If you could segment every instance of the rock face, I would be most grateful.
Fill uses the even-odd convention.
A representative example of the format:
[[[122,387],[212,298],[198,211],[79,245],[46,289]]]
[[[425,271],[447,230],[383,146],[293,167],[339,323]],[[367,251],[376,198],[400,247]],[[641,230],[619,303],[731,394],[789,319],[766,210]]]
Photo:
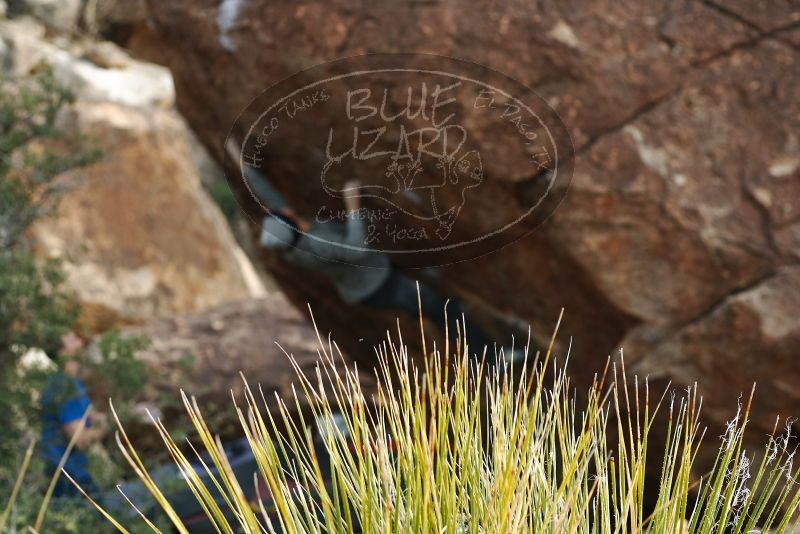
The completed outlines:
[[[679,386],[699,381],[709,422],[720,426],[753,380],[761,382],[755,422],[759,430],[771,430],[776,414],[800,414],[795,388],[800,370],[792,361],[800,351],[800,323],[796,319],[800,253],[800,63],[797,38],[800,13],[797,3],[767,0],[754,9],[749,2],[546,0],[542,2],[403,2],[367,4],[350,0],[323,2],[180,0],[149,3],[151,26],[139,29],[129,42],[133,49],[172,68],[180,111],[221,161],[224,137],[240,111],[265,88],[304,68],[340,57],[371,52],[427,52],[455,56],[483,64],[525,83],[548,101],[567,125],[575,148],[574,177],[567,198],[546,225],[508,247],[480,259],[443,267],[440,278],[443,287],[507,322],[533,323],[535,335],[543,339],[562,306],[567,309],[561,337],[573,336],[573,371],[588,380],[616,347],[625,346],[627,367],[676,380]],[[313,301],[320,322],[340,332],[383,331],[392,318],[359,308],[348,311],[346,322],[330,286],[272,262],[272,270],[295,302]],[[276,157],[265,168],[286,178],[289,200],[299,205],[320,192],[305,189],[300,171]],[[503,201],[499,209],[517,209],[534,184],[486,174]]]
[[[317,335],[307,318],[301,315],[287,299],[278,293],[265,298],[237,301],[194,314],[178,315],[154,322],[144,327],[126,330],[131,334],[144,334],[151,339],[151,347],[140,354],[140,358],[147,363],[151,371],[148,387],[156,389],[170,398],[175,398],[179,389],[198,397],[202,406],[211,411],[210,416],[225,414],[225,422],[235,427],[238,423],[231,415],[231,392],[239,398],[243,389],[242,373],[254,389],[260,385],[270,409],[277,408],[274,392],[286,399],[292,399],[292,385],[298,377],[287,356],[291,354],[305,374],[312,377],[319,358]],[[188,355],[191,359],[191,368],[187,378],[182,363]],[[147,397],[156,398],[152,392]]]
[[[178,312],[200,310],[229,300],[246,297],[259,290],[248,285],[248,266],[219,211],[204,191],[190,157],[185,127],[173,112],[130,108],[114,103],[76,103],[74,111],[75,130],[102,141],[103,158],[98,163],[74,173],[78,185],[61,201],[57,215],[37,223],[34,233],[44,255],[62,257],[69,281],[89,311],[86,319],[94,331],[108,325],[102,322],[116,316],[126,321],[142,321]]]
[[[265,292],[250,263],[236,243],[222,214],[202,187],[191,135],[180,116],[170,107],[175,94],[168,70],[132,60],[124,51],[109,46],[88,45],[85,51],[76,47],[59,47],[42,40],[43,30],[31,21],[7,21],[0,23],[0,38],[5,45],[4,67],[13,75],[23,75],[43,63],[52,65],[56,76],[76,93],[77,101],[62,117],[63,127],[73,135],[83,135],[102,151],[101,159],[89,167],[69,172],[59,178],[68,188],[55,214],[36,223],[32,230],[33,244],[41,257],[60,257],[70,285],[82,303],[82,325],[89,334],[122,324],[137,323],[170,314],[200,310],[232,300],[261,295]],[[103,66],[81,58],[85,55]]]
[[[13,14],[22,13],[29,14],[45,23],[51,29],[61,32],[71,32],[76,30],[80,18],[83,5],[83,0],[12,0],[10,3]]]
[[[729,296],[702,317],[663,339],[639,364],[642,369],[657,378],[666,375],[683,383],[690,383],[698,373],[704,377],[714,377],[714,382],[728,385],[711,399],[736,391],[747,391],[756,382],[755,409],[759,412],[792,417],[800,403],[800,392],[796,386],[797,348],[800,344],[800,329],[796,323],[800,309],[800,266],[787,266],[750,288]],[[662,368],[661,361],[671,362],[670,368]]]
[[[59,81],[83,100],[117,103],[140,108],[154,107],[169,108],[174,104],[174,85],[169,71],[163,67],[133,60],[122,50],[111,43],[101,43],[91,42],[78,44],[65,41],[63,48],[45,40],[45,29],[32,19],[2,21],[0,33],[4,46],[2,62],[5,70],[11,75],[25,75],[43,64],[50,65]]]
[[[29,15],[44,23],[50,31],[62,34],[69,34],[107,32],[113,31],[115,25],[121,25],[142,22],[146,19],[146,0],[12,0],[8,3],[4,0],[0,4],[0,15],[5,14],[5,6],[9,5],[8,11],[13,15]]]

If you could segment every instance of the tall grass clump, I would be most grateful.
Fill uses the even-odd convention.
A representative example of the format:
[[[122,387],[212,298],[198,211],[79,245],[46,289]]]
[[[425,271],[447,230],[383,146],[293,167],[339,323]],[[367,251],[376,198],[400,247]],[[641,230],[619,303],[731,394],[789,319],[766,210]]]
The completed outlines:
[[[776,432],[758,457],[745,451],[743,437],[748,421],[748,404],[741,406],[722,437],[713,470],[698,474],[692,467],[704,435],[699,419],[700,403],[696,386],[674,394],[651,396],[647,381],[626,378],[624,370],[610,363],[578,401],[567,374],[550,349],[511,367],[501,362],[491,368],[471,361],[461,345],[428,351],[423,363],[414,365],[399,335],[396,342],[387,339],[376,351],[377,391],[367,395],[355,368],[345,366],[334,342],[320,340],[320,366],[308,377],[290,356],[298,375],[294,399],[277,399],[279,408],[270,410],[261,388],[246,386],[243,401],[234,399],[235,408],[270,495],[273,514],[262,500],[248,501],[242,488],[255,481],[235,479],[219,439],[208,429],[196,400],[182,396],[198,438],[188,446],[174,442],[161,422],[155,423],[187,484],[217,532],[480,534],[497,533],[719,533],[788,532],[800,499],[788,436]],[[128,460],[179,533],[188,531],[120,426],[118,441]],[[310,401],[313,413],[302,416],[301,401]],[[655,424],[662,424],[659,443],[653,440]],[[321,446],[326,455],[326,476],[318,454]],[[649,472],[655,457],[661,464],[656,473]],[[659,481],[645,489],[645,477]],[[312,420],[323,427],[312,433]],[[107,514],[121,532],[128,531]],[[645,507],[646,491],[650,492],[650,505]],[[196,467],[204,449],[202,468]]]

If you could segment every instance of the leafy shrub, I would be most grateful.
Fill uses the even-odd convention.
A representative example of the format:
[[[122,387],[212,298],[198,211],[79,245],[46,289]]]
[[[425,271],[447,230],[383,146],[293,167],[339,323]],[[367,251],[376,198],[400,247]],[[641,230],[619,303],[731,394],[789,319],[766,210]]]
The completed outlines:
[[[79,310],[73,295],[66,289],[64,275],[58,261],[41,262],[32,256],[25,238],[32,222],[53,212],[61,196],[74,184],[60,176],[64,171],[94,162],[101,154],[89,146],[88,140],[59,128],[59,113],[74,100],[72,93],[56,81],[51,70],[43,68],[35,76],[13,79],[0,77],[0,392],[0,508],[0,532],[21,532],[34,527],[45,532],[75,533],[95,530],[103,526],[97,513],[89,507],[48,501],[44,496],[51,481],[33,449],[40,420],[38,397],[52,368],[20,365],[21,356],[33,350],[41,350],[50,355],[58,353],[62,336],[72,328]],[[108,388],[134,397],[144,382],[144,367],[133,359],[133,353],[145,342],[139,339],[123,339],[113,333],[101,341],[101,356],[88,370],[103,378]]]
[[[57,125],[58,112],[73,101],[73,95],[57,83],[50,69],[43,69],[34,77],[10,79],[0,76],[0,388],[4,393],[0,397],[0,488],[4,489],[14,480],[19,466],[20,441],[29,437],[39,421],[35,398],[43,383],[44,373],[36,369],[23,373],[18,366],[18,359],[30,349],[40,349],[52,355],[59,349],[61,336],[67,332],[75,321],[77,310],[73,297],[64,287],[64,277],[56,261],[42,263],[35,260],[28,250],[25,235],[31,223],[53,211],[66,185],[56,182],[55,177],[65,169],[92,161],[97,154],[80,148],[78,139],[69,139]]]

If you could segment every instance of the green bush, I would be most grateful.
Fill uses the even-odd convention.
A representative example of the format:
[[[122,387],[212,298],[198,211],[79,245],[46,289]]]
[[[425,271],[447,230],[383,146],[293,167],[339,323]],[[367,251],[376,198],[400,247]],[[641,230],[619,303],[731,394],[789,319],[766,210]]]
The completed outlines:
[[[58,349],[61,337],[75,321],[77,309],[71,296],[64,286],[63,275],[56,262],[41,263],[34,260],[27,247],[24,237],[31,224],[54,209],[64,185],[53,180],[57,174],[70,166],[90,161],[91,155],[79,149],[65,151],[59,144],[65,137],[56,124],[59,111],[73,100],[72,94],[56,83],[51,71],[45,69],[34,77],[19,79],[0,78],[0,388],[4,393],[0,398],[0,488],[6,488],[16,474],[16,470],[8,471],[8,466],[16,466],[20,441],[30,435],[39,416],[34,402],[43,378],[41,372],[31,372],[22,377],[17,365],[19,357],[30,349],[39,348],[51,354]]]
[[[58,353],[62,336],[72,328],[79,310],[73,295],[67,290],[63,273],[58,261],[42,262],[32,256],[25,235],[33,222],[52,213],[61,197],[73,184],[60,175],[65,171],[91,163],[99,157],[99,151],[89,148],[88,140],[59,128],[59,113],[73,102],[73,95],[56,81],[51,70],[45,68],[32,77],[11,79],[0,77],[0,392],[0,532],[21,532],[33,527],[44,532],[75,533],[96,530],[104,526],[95,510],[75,503],[52,503],[44,496],[51,482],[33,448],[40,425],[39,395],[52,369],[20,366],[20,357],[34,348],[51,355]],[[146,342],[140,339],[124,339],[112,332],[100,342],[100,358],[86,364],[89,372],[102,379],[109,391],[119,391],[133,399],[144,383],[144,366],[133,358],[133,353]]]

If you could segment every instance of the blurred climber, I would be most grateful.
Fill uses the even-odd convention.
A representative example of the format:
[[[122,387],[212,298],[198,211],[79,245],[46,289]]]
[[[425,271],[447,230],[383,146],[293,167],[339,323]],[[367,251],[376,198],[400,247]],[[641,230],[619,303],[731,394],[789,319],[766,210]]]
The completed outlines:
[[[63,469],[90,495],[97,494],[97,488],[88,470],[89,461],[85,450],[105,434],[106,426],[106,419],[104,414],[93,410],[85,387],[79,378],[81,367],[78,358],[85,345],[84,341],[72,331],[62,337],[61,348],[56,359],[61,367],[60,371],[50,376],[41,396],[42,424],[42,434],[41,445],[47,475],[51,477],[56,473],[63,457]],[[67,478],[59,474],[53,496],[62,498],[81,497],[80,493]],[[73,449],[67,453],[71,440],[75,440]]]
[[[454,339],[463,328],[459,324],[464,314],[459,301],[453,297],[445,298],[432,289],[397,270],[385,253],[365,249],[366,228],[363,220],[357,217],[347,217],[345,222],[313,222],[297,215],[283,197],[261,173],[249,165],[245,165],[243,173],[252,191],[270,212],[262,221],[260,244],[266,248],[279,252],[288,263],[322,274],[332,282],[343,302],[360,304],[377,309],[402,311],[415,317],[420,312]],[[487,364],[494,361],[493,343],[476,324],[470,323],[466,329],[466,342],[471,353],[481,356],[486,346],[488,355]],[[356,182],[346,183],[344,202],[347,213],[356,213],[360,208],[360,200],[354,192],[359,188]],[[240,147],[230,138],[225,147],[234,161],[239,161]]]

